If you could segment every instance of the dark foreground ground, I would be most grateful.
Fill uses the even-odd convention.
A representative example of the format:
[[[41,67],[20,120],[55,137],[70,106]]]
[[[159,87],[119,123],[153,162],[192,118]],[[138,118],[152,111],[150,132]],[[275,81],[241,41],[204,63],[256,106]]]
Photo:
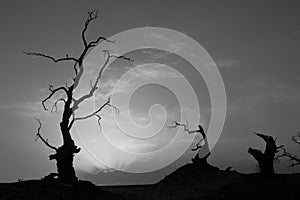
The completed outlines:
[[[250,174],[246,175],[231,171],[211,170],[199,170],[195,165],[189,164],[174,172],[159,183],[153,185],[125,186],[96,186],[89,182],[83,181],[74,186],[68,185],[59,185],[39,180],[35,180],[23,181],[15,183],[4,183],[0,184],[0,199],[42,199],[59,199],[63,200],[88,199],[141,199],[145,200],[150,199],[244,199],[282,199],[300,199],[300,174],[279,174],[272,178],[264,178],[257,174]]]

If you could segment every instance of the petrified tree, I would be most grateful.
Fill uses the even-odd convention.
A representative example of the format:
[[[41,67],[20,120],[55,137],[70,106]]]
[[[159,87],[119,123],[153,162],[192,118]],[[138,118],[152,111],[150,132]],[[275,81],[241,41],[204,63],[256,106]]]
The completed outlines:
[[[284,145],[277,146],[276,143],[276,139],[275,139],[271,136],[255,132],[252,132],[264,140],[266,144],[264,152],[260,151],[261,150],[254,149],[250,147],[248,150],[248,153],[254,157],[257,161],[259,165],[260,172],[261,174],[269,176],[274,174],[274,162],[275,156],[283,146]]]
[[[109,40],[101,36],[95,40],[88,42],[86,39],[86,32],[90,23],[98,17],[98,11],[94,11],[88,12],[88,16],[85,22],[84,27],[81,33],[81,37],[84,47],[79,57],[71,57],[67,55],[61,58],[57,58],[38,52],[24,52],[26,55],[42,57],[43,58],[49,59],[56,63],[59,63],[67,61],[73,63],[73,68],[75,74],[70,85],[61,86],[56,88],[52,85],[49,86],[50,94],[42,102],[43,108],[48,111],[46,104],[46,102],[52,98],[54,98],[59,94],[64,96],[56,99],[52,107],[51,111],[57,111],[58,103],[63,103],[62,118],[60,124],[60,131],[63,139],[63,143],[59,148],[52,145],[42,136],[40,132],[42,125],[41,121],[37,119],[39,125],[36,139],[40,139],[46,146],[55,151],[55,153],[49,156],[49,160],[56,160],[57,169],[57,173],[51,173],[51,177],[57,176],[58,181],[65,183],[73,183],[77,181],[77,179],[73,165],[73,161],[75,154],[79,153],[80,149],[75,143],[71,134],[71,130],[75,122],[88,119],[95,116],[98,120],[99,126],[101,118],[99,114],[105,107],[117,108],[110,103],[110,98],[101,106],[93,112],[85,116],[77,116],[76,112],[79,108],[81,103],[91,98],[94,94],[98,87],[99,82],[104,70],[111,59],[124,59],[130,62],[133,60],[124,56],[112,55],[110,51],[106,50],[103,52],[106,59],[103,65],[99,67],[98,73],[95,79],[91,84],[89,91],[84,95],[78,98],[74,98],[74,92],[78,86],[84,72],[84,67],[83,62],[88,52],[98,44],[104,41],[107,42],[114,43],[114,41]]]

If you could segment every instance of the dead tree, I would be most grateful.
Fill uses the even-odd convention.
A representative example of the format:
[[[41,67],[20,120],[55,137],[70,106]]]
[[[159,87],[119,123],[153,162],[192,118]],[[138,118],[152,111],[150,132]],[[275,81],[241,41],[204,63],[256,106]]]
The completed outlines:
[[[282,149],[282,153],[281,154],[277,156],[277,160],[278,159],[282,157],[286,157],[289,158],[290,162],[290,167],[294,167],[300,165],[300,158],[296,155],[289,152],[284,148],[280,148]],[[300,132],[298,132],[297,135],[296,135],[292,137],[292,141],[297,144],[300,145]]]
[[[274,174],[274,164],[275,156],[283,146],[284,145],[277,146],[276,143],[276,139],[275,139],[271,136],[255,132],[252,133],[256,134],[256,135],[261,138],[265,141],[266,145],[264,152],[261,151],[256,149],[251,148],[251,146],[248,150],[248,153],[254,157],[257,161],[259,165],[260,172],[261,174],[269,176]]]
[[[197,151],[197,153],[193,159],[192,157],[192,163],[204,169],[212,168],[213,166],[212,167],[209,163],[208,165],[207,159],[211,154],[211,152],[210,152],[207,139],[206,134],[202,126],[200,125],[198,125],[198,129],[194,130],[190,130],[188,126],[188,122],[186,120],[186,124],[179,123],[175,121],[175,125],[171,126],[168,127],[171,128],[175,128],[178,126],[179,126],[183,127],[184,131],[185,131],[189,134],[196,134],[200,133],[202,137],[201,138],[196,145],[196,147],[192,148],[191,151]],[[202,154],[202,156],[199,155]],[[200,151],[203,150],[202,152]]]
[[[71,134],[71,130],[75,122],[88,119],[96,116],[100,127],[100,113],[106,106],[116,110],[118,109],[110,103],[110,98],[101,106],[93,112],[85,116],[77,116],[76,111],[80,108],[81,103],[91,98],[97,89],[104,70],[111,59],[123,59],[131,62],[132,60],[124,56],[119,56],[111,54],[108,50],[104,51],[105,63],[101,66],[99,66],[99,70],[95,80],[91,84],[89,91],[84,95],[76,99],[73,95],[84,73],[84,68],[83,61],[90,50],[98,44],[104,41],[106,42],[115,43],[102,36],[99,37],[95,40],[91,41],[87,41],[86,36],[86,32],[90,23],[98,17],[98,10],[88,12],[87,20],[86,18],[83,29],[81,33],[81,37],[84,47],[79,57],[72,57],[68,55],[61,58],[57,58],[38,52],[24,52],[24,54],[31,56],[36,56],[48,59],[56,63],[67,62],[71,62],[74,70],[74,76],[70,85],[55,87],[53,85],[49,85],[50,94],[42,101],[43,108],[47,111],[49,110],[45,103],[52,98],[54,98],[59,94],[61,94],[62,98],[57,98],[54,103],[50,111],[57,111],[58,103],[62,103],[63,105],[62,118],[60,124],[60,130],[63,141],[63,143],[60,147],[56,147],[50,144],[48,140],[43,137],[40,132],[42,125],[41,121],[37,120],[39,124],[37,135],[37,139],[41,140],[48,148],[52,149],[55,153],[49,156],[49,160],[56,160],[57,172],[57,181],[65,183],[73,183],[78,180],[76,176],[73,164],[74,155],[80,152],[80,148],[75,143]]]

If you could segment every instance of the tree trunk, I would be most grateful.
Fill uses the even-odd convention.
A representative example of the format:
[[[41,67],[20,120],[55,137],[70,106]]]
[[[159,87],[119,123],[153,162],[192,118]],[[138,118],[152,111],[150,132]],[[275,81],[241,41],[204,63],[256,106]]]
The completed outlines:
[[[275,173],[274,171],[274,167],[273,165],[275,154],[263,153],[257,149],[249,148],[248,151],[248,153],[254,157],[257,161],[259,165],[260,173],[264,175],[271,175]]]
[[[71,147],[73,146],[62,145],[58,150],[55,157],[57,164],[58,180],[63,183],[73,183],[77,181],[78,180],[76,176],[74,166],[73,167],[74,149],[78,148],[75,146]]]
[[[74,183],[78,181],[73,164],[74,155],[78,153],[79,153],[80,149],[74,143],[70,135],[70,133],[68,129],[66,129],[64,122],[61,122],[61,129],[63,137],[64,143],[61,147],[58,148],[55,154],[49,156],[50,160],[51,160],[55,159],[56,161],[58,177],[58,181],[64,183]]]
[[[263,152],[259,151],[261,150],[254,149],[250,147],[248,150],[248,153],[254,157],[257,161],[259,165],[260,173],[267,176],[271,176],[275,173],[274,168],[274,159],[279,147],[276,146],[276,140],[271,136],[266,135],[257,133],[255,133],[256,135],[260,137],[264,140],[266,144],[265,151]]]

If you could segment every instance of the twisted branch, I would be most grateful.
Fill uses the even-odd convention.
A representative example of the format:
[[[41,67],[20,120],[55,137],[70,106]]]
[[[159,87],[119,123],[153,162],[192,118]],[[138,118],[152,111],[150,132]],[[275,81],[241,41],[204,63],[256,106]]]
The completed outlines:
[[[101,42],[104,41],[112,43],[116,44],[115,43],[115,41],[111,40],[108,39],[102,36],[100,36],[94,41],[89,42],[88,47],[95,47],[101,40]]]
[[[39,119],[35,118],[35,119],[39,124],[39,125],[36,136],[35,142],[39,139],[48,147],[51,149],[55,150],[56,151],[59,149],[49,144],[48,139],[44,139],[40,133],[40,132],[42,125],[41,121]]]
[[[63,102],[66,103],[66,100],[62,98],[58,99],[57,99],[51,109],[51,112],[54,113],[54,112],[57,113],[58,107],[57,109],[57,105],[59,102]]]
[[[48,97],[45,98],[42,102],[42,103],[44,110],[48,111],[46,110],[48,110],[45,105],[46,101],[47,101],[57,92],[61,90],[63,90],[67,95],[68,93],[68,92],[67,88],[63,87],[61,87],[54,89],[53,85],[49,85],[49,91],[51,92]]]
[[[83,28],[81,32],[81,38],[84,44],[84,48],[79,57],[75,58],[68,55],[62,58],[55,58],[51,56],[42,53],[30,52],[22,52],[26,55],[43,57],[51,60],[56,63],[64,61],[73,61],[74,63],[73,67],[75,74],[72,85],[68,87],[69,86],[54,88],[52,84],[49,87],[50,93],[42,102],[43,107],[46,111],[48,110],[45,104],[48,100],[54,96],[57,92],[63,90],[66,94],[66,99],[62,98],[56,100],[51,110],[53,112],[57,112],[57,107],[59,102],[64,102],[65,104],[63,116],[64,120],[68,121],[68,119],[72,117],[72,119],[68,126],[70,129],[74,122],[78,120],[83,120],[95,116],[98,118],[98,122],[99,126],[101,117],[97,114],[106,106],[108,106],[118,111],[119,111],[116,107],[110,104],[110,99],[97,110],[89,115],[81,117],[75,117],[75,111],[79,108],[79,104],[93,96],[98,87],[99,82],[105,68],[108,64],[111,58],[128,60],[130,63],[134,61],[126,56],[122,56],[112,55],[109,50],[104,51],[104,56],[107,56],[105,62],[102,67],[101,67],[94,83],[91,83],[91,87],[88,93],[82,96],[78,99],[73,98],[73,93],[79,84],[80,80],[84,73],[83,61],[89,50],[97,45],[103,41],[115,43],[115,41],[110,40],[102,36],[100,36],[95,40],[88,42],[86,38],[86,33],[91,22],[98,17],[98,10],[94,10],[89,12]]]
[[[111,98],[109,97],[107,101],[100,107],[95,111],[88,115],[80,117],[75,117],[75,115],[73,112],[73,118],[70,123],[69,128],[71,128],[74,123],[75,122],[81,120],[85,120],[90,118],[94,116],[98,118],[98,123],[101,130],[101,127],[100,122],[101,118],[98,114],[101,110],[108,106],[109,107],[113,108],[117,113],[118,116],[119,112],[119,109],[110,103]]]
[[[98,84],[102,76],[104,70],[108,64],[111,58],[120,59],[126,60],[130,62],[130,64],[134,61],[130,58],[125,56],[121,56],[111,55],[109,50],[104,50],[104,56],[106,56],[106,59],[104,63],[100,69],[97,77],[94,83],[91,80],[90,85],[90,89],[89,93],[82,96],[78,99],[74,99],[73,112],[79,108],[79,104],[83,102],[83,101],[92,97],[97,89],[98,89]]]
[[[22,52],[26,55],[31,56],[37,56],[47,58],[51,60],[56,63],[64,61],[74,61],[75,63],[79,63],[79,60],[73,57],[69,57],[67,53],[66,57],[62,58],[59,58],[57,59],[53,57],[42,53],[34,52]]]
[[[276,160],[279,161],[279,158],[284,157],[290,158],[289,159],[291,163],[290,162],[290,167],[294,167],[295,166],[300,165],[300,158],[297,156],[289,152],[285,149],[283,145],[280,146],[283,146],[279,148],[283,151],[280,155],[277,155]],[[292,141],[299,145],[300,145],[300,134],[298,131],[297,135],[293,136],[292,137]]]
[[[197,151],[197,150],[202,148],[202,145],[199,144],[204,140],[204,138],[200,138],[202,139],[198,141],[200,142],[197,143],[195,148],[191,149],[191,151]]]
[[[182,126],[184,129],[188,134],[199,133],[203,136],[202,137],[198,142],[199,143],[197,143],[195,148],[191,149],[191,151],[197,151],[197,150],[202,148],[202,145],[199,144],[203,141],[206,140],[206,139],[206,135],[202,126],[200,125],[198,125],[198,128],[200,129],[193,130],[189,130],[188,123],[189,122],[185,119],[186,120],[186,124],[180,123],[179,124],[176,120],[175,122],[175,125],[171,126],[168,126],[168,128],[176,128],[178,126]],[[206,142],[208,141],[204,141]]]
[[[172,126],[168,126],[168,128],[174,128],[178,126],[182,126],[184,128],[184,132],[185,131],[189,134],[197,133],[201,133],[202,137],[205,138],[206,138],[206,135],[202,126],[200,125],[198,125],[198,128],[200,129],[193,130],[189,130],[188,123],[187,119],[186,121],[186,124],[180,123],[179,124],[176,120],[175,123],[176,124]]]
[[[111,100],[109,97],[108,99],[102,106],[92,113],[88,115],[81,117],[76,117],[75,116],[74,121],[79,120],[84,120],[94,116],[96,116],[96,114],[98,114],[101,110],[107,106],[113,108],[115,111],[116,109],[117,114],[119,113],[119,109],[110,103],[110,99]]]
[[[85,22],[84,28],[82,32],[82,38],[85,48],[89,47],[88,46],[85,36],[85,34],[91,21],[92,21],[98,17],[98,10],[93,10],[89,12],[88,11],[88,16]]]
[[[283,152],[281,153],[283,154],[277,155],[276,160],[277,160],[282,157],[286,157],[289,158],[289,159],[291,163],[290,162],[290,167],[294,167],[295,166],[300,165],[300,158],[299,158],[295,155],[288,152],[285,148],[281,148]]]

